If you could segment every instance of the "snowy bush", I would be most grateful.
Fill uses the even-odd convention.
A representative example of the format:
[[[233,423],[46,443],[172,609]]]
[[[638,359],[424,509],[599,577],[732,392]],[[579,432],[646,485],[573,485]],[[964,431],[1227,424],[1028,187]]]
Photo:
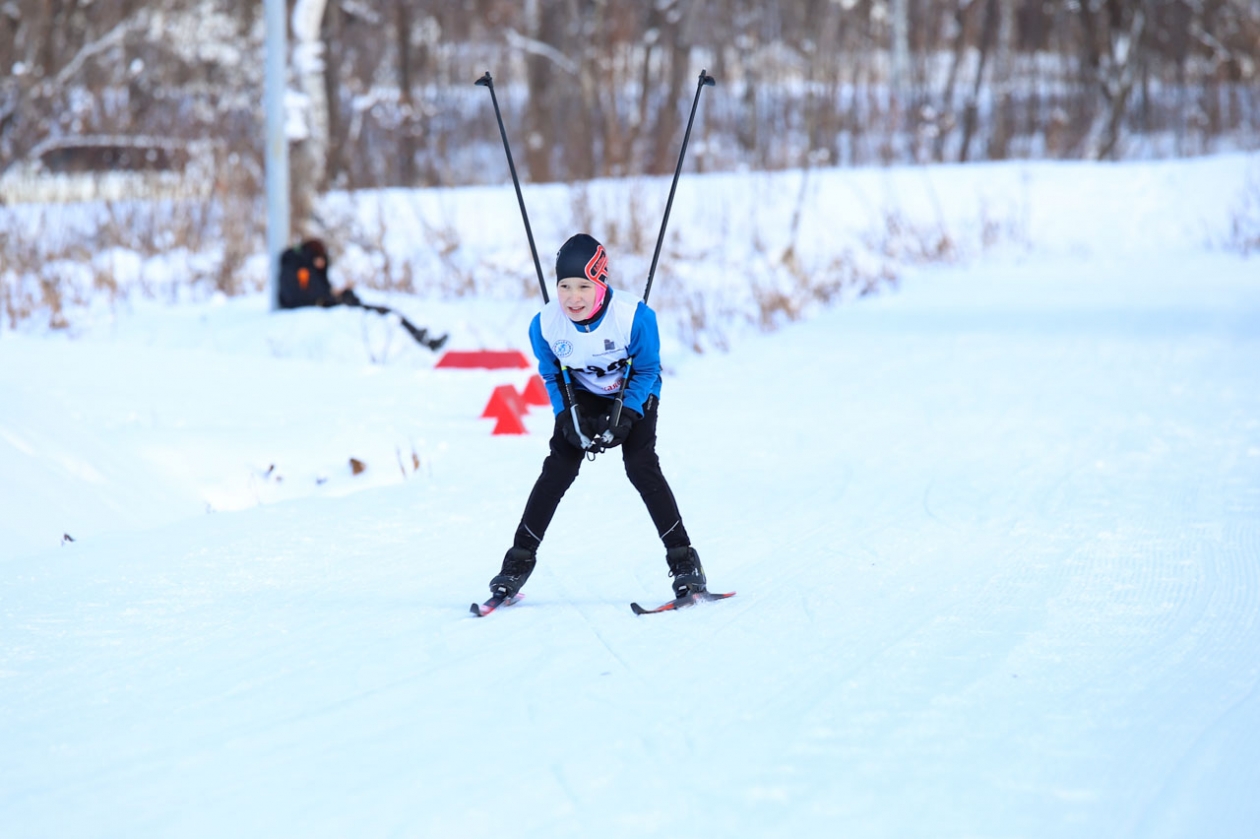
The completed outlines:
[[[1230,247],[1248,256],[1254,252],[1260,252],[1260,166],[1253,166],[1233,208],[1229,241]]]
[[[895,283],[901,265],[960,260],[1000,241],[1013,222],[993,219],[986,207],[980,219],[945,218],[938,209],[900,206],[895,195],[869,210],[837,217],[826,196],[837,171],[762,174],[751,179],[717,175],[684,186],[663,242],[650,301],[661,313],[662,323],[682,344],[698,351],[727,348],[740,330],[772,330],[834,303],[870,294]],[[207,200],[127,202],[12,208],[0,216],[8,252],[1,299],[9,328],[28,321],[54,328],[70,328],[79,313],[98,307],[111,308],[133,295],[174,300],[220,293],[230,296],[263,293],[267,277],[259,209],[247,185],[226,180]],[[472,188],[461,190],[380,190],[327,194],[317,211],[319,228],[334,256],[331,274],[334,285],[407,294],[433,300],[483,299],[530,300],[538,298],[538,279],[514,197],[507,188]],[[660,230],[669,180],[657,179],[609,180],[529,189],[534,234],[546,285],[551,286],[555,245],[574,231],[591,231],[610,248],[615,285],[642,294]]]

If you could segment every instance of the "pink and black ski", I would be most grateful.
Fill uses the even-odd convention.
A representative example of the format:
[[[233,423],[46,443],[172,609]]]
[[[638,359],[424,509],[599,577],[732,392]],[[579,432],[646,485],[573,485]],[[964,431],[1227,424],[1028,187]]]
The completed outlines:
[[[491,613],[501,606],[509,606],[518,602],[523,598],[523,594],[518,593],[510,596],[504,595],[495,595],[483,604],[473,603],[470,610],[474,616],[483,617]]]
[[[701,602],[710,602],[733,597],[737,592],[721,593],[714,593],[705,591],[688,594],[652,609],[645,608],[636,603],[631,603],[631,609],[637,615],[652,614],[676,610],[694,605]]]

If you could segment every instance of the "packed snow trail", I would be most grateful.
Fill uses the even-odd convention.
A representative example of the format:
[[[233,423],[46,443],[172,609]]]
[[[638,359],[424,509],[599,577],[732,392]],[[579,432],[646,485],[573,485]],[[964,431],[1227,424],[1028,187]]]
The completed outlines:
[[[1205,256],[1125,265],[1069,260],[912,275],[902,293],[844,308],[716,357],[689,360],[665,383],[659,452],[715,588],[740,590],[730,602],[642,621],[625,608],[628,599],[669,597],[663,552],[614,452],[586,465],[553,523],[524,602],[482,621],[467,614],[500,559],[545,447],[546,416],[530,416],[530,437],[490,438],[483,423],[456,433],[462,406],[440,406],[425,422],[459,448],[427,476],[342,497],[305,498],[90,540],[5,562],[0,587],[0,835],[200,835],[729,836],[1248,836],[1260,816],[1252,791],[1260,786],[1260,289],[1245,262]],[[433,377],[425,383],[449,401],[484,399],[485,382]]]
[[[670,596],[663,551],[614,451],[585,466],[550,529],[524,601],[481,621],[468,614],[503,555],[546,448],[547,412],[530,414],[528,437],[492,437],[478,414],[500,374],[434,371],[379,318],[346,311],[268,314],[262,299],[168,306],[138,302],[83,338],[0,334],[0,836],[759,836],[1246,837],[1260,816],[1260,293],[1255,264],[1202,248],[1226,223],[1243,167],[1231,158],[1161,164],[988,166],[817,172],[800,242],[838,246],[827,235],[854,236],[854,218],[878,218],[881,189],[948,219],[986,194],[1026,203],[1027,252],[975,266],[910,271],[898,292],[856,302],[770,335],[741,338],[725,356],[668,356],[658,450],[714,589],[740,591],[727,603],[639,619],[626,606]],[[680,202],[675,224],[689,253],[740,240],[749,195],[781,221],[790,178],[707,177],[705,202]],[[519,302],[402,300],[462,336],[520,335],[533,309]],[[477,220],[459,229],[500,239],[495,197],[476,191],[386,195],[378,207],[452,201]],[[662,305],[685,278],[713,292],[723,266],[700,259],[661,286]],[[352,455],[370,466],[356,477],[345,466]]]

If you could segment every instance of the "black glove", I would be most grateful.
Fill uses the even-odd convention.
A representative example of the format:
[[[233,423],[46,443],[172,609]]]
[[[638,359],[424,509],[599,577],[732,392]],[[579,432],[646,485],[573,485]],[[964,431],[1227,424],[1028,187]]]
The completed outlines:
[[[581,433],[586,435],[588,442],[595,436],[595,422],[582,414],[581,408],[576,409],[566,409],[557,416],[557,420],[564,439],[576,449],[585,450],[581,437],[574,425],[573,416],[576,410]]]
[[[347,288],[334,294],[335,305],[362,306],[362,302],[352,288]]]
[[[630,433],[634,423],[642,418],[641,414],[634,410],[623,405],[618,422],[613,426],[611,413],[601,418],[600,427],[605,447],[610,448],[620,445],[624,442]]]

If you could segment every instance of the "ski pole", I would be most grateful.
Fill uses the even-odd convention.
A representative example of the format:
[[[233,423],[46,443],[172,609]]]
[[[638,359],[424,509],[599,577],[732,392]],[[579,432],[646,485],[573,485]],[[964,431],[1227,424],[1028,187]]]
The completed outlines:
[[[675,193],[682,167],[701,93],[706,86],[715,86],[714,78],[708,75],[706,70],[701,70],[698,83],[669,194],[644,293],[643,298],[646,304],[651,289],[668,222]]]
[[[715,79],[702,69],[698,82],[673,179],[669,193],[643,296],[645,305],[649,297],[673,202],[701,93],[706,86],[715,86]],[[612,441],[612,430],[619,422],[624,403],[624,396],[630,373],[632,359],[628,359],[622,380],[610,417],[610,428],[603,433],[602,440],[606,445]]]
[[[593,449],[594,441],[586,436],[581,429],[580,418],[572,385],[569,367],[561,366],[563,381],[566,395],[568,399],[571,416],[574,427],[588,460],[593,461],[599,452]]]
[[[491,73],[487,70],[484,75],[474,83],[478,86],[487,87],[490,93],[496,117],[523,220],[544,303],[548,303],[549,299],[540,262],[535,244],[522,193],[519,180],[511,152],[508,139],[495,93]]]

